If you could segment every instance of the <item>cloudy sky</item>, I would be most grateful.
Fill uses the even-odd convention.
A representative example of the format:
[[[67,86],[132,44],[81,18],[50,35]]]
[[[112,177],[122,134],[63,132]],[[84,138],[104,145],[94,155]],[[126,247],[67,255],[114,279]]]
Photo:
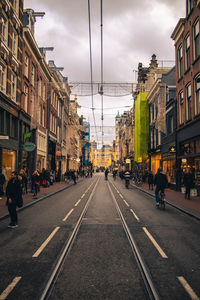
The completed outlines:
[[[160,61],[174,60],[174,46],[170,36],[180,17],[185,17],[185,0],[103,0],[103,54],[104,68],[103,70],[105,82],[135,82],[136,78],[138,63],[142,62],[144,66],[148,66],[153,53],[157,54],[157,59]],[[35,11],[40,11],[45,12],[44,18],[38,18],[35,27],[35,38],[39,47],[46,46],[50,46],[54,47],[54,51],[48,53],[47,60],[53,60],[58,67],[64,67],[63,75],[68,77],[69,82],[90,82],[89,38],[88,21],[88,0],[24,0],[24,8],[31,8]],[[91,10],[92,47],[93,67],[93,80],[100,83],[100,52],[101,47],[100,30],[100,0],[90,0]],[[111,133],[114,127],[114,117],[118,111],[121,113],[129,108],[124,106],[132,105],[132,100],[131,96],[122,97],[104,97],[104,109],[105,140],[112,139]],[[80,111],[93,126],[93,120],[91,110],[91,98],[79,97],[79,102],[82,107]],[[100,117],[101,111],[97,109],[95,112],[96,125],[101,125],[101,121]],[[101,104],[100,95],[94,96],[94,103],[96,108],[100,108]]]

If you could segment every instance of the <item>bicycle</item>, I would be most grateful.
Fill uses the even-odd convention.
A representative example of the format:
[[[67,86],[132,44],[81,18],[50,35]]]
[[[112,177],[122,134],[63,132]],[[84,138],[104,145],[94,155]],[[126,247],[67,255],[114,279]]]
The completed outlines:
[[[155,207],[162,209],[163,210],[165,210],[165,196],[164,192],[160,191],[159,194],[159,202],[158,203],[160,204]]]
[[[133,180],[136,186],[141,187],[143,183],[141,179],[137,177],[138,178],[134,178]]]

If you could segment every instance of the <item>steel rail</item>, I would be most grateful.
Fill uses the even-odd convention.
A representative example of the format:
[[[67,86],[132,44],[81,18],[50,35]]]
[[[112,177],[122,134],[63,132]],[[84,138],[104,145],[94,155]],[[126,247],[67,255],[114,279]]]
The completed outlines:
[[[117,202],[109,183],[108,184],[108,188],[112,197],[112,199],[118,212],[120,218],[125,232],[130,244],[134,255],[136,259],[137,264],[143,279],[146,289],[150,299],[153,300],[158,300],[161,298],[160,297],[155,287],[153,282],[149,271],[142,257],[134,239],[125,220]]]
[[[65,258],[69,252],[74,242],[82,222],[84,216],[88,208],[90,202],[93,196],[100,178],[98,179],[97,179],[96,183],[84,208],[78,220],[72,233],[70,237],[66,242],[57,262],[49,278],[41,295],[39,299],[41,300],[48,299],[48,298],[58,276],[63,265]]]

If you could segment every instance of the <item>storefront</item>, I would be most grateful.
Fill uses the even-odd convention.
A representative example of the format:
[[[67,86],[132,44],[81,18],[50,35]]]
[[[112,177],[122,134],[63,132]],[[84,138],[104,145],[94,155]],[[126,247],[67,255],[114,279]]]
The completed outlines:
[[[167,175],[168,183],[172,185],[176,185],[176,156],[173,154],[168,153],[164,153],[162,156],[162,164],[163,172]]]
[[[156,174],[158,169],[161,165],[161,155],[160,153],[158,154],[152,155],[151,158],[151,170],[154,176]]]
[[[190,169],[194,179],[194,187],[198,190],[198,194],[200,194],[200,137],[196,139],[190,140],[186,142],[181,143],[181,153],[182,155],[178,157],[180,168],[181,168],[182,178],[183,180],[184,172],[185,174],[187,168]]]
[[[6,183],[10,178],[11,172],[16,170],[16,163],[17,153],[16,151],[3,148],[2,149],[2,172],[4,175],[6,179]]]

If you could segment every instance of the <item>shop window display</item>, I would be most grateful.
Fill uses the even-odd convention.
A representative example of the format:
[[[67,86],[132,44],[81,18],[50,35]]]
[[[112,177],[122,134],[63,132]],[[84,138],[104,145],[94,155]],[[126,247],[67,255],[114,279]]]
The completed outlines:
[[[16,151],[9,150],[7,149],[3,149],[2,154],[2,172],[4,175],[6,179],[6,184],[10,178],[11,172],[14,171],[15,171],[16,165]]]

